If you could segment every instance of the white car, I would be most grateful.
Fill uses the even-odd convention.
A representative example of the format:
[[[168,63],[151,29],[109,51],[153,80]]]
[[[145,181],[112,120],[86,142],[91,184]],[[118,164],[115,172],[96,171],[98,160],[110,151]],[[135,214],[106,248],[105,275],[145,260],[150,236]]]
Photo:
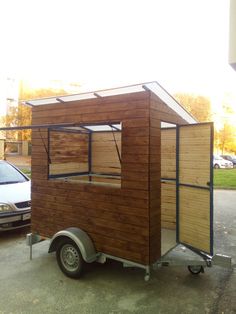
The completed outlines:
[[[219,156],[214,156],[213,161],[213,166],[215,169],[224,168],[233,168],[233,163],[230,161],[226,160],[223,158]]]
[[[9,163],[5,161],[0,160],[0,231],[7,230],[15,229],[23,227],[30,225],[31,215],[31,183],[30,179],[14,166]]]

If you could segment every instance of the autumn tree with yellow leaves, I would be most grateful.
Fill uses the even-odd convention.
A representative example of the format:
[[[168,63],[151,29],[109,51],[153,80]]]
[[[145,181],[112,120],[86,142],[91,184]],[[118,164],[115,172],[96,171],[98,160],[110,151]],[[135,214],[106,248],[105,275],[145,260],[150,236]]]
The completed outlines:
[[[178,93],[174,95],[174,97],[191,115],[200,122],[208,122],[212,120],[212,116],[211,105],[210,99],[204,96],[192,94],[182,93]]]
[[[1,124],[4,126],[11,126],[9,127],[18,126],[24,126],[31,125],[31,107],[28,106],[22,103],[24,101],[45,97],[49,97],[62,95],[66,95],[68,93],[62,89],[47,89],[43,88],[39,89],[29,89],[23,88],[23,85],[21,85],[19,96],[19,102],[18,106],[12,106],[9,110],[6,116],[2,118]],[[19,131],[7,131],[7,138],[18,140],[31,140],[31,130],[26,129]]]
[[[225,103],[222,106],[223,112],[221,118],[221,126],[219,129],[215,129],[215,147],[220,150],[222,155],[228,152],[236,154],[236,126],[230,122],[230,117],[236,114],[232,108],[231,104]],[[213,120],[213,117],[211,105],[211,101],[206,97],[193,94],[179,93],[174,95],[175,99],[189,112],[200,122],[208,122]]]

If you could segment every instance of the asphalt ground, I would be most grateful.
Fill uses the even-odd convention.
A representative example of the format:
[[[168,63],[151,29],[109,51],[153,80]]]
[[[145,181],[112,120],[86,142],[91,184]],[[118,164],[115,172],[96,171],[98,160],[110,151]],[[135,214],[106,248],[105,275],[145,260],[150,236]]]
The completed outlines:
[[[212,313],[236,313],[236,278],[235,269],[226,269],[216,266],[206,269],[204,274],[197,276],[191,275],[185,267],[163,267],[154,272],[149,282],[144,282],[144,273],[141,269],[129,268],[123,268],[121,263],[112,261],[108,262],[104,265],[96,263],[87,265],[83,277],[78,280],[73,280],[64,276],[57,266],[55,254],[47,254],[48,240],[35,245],[33,249],[33,260],[29,261],[29,249],[25,243],[25,235],[29,229],[0,233],[0,314],[16,313],[28,314],[41,313],[92,313],[100,314],[107,313]],[[215,206],[214,224],[215,240],[215,253],[220,253],[232,256],[233,264],[236,264],[236,191],[229,191],[217,190],[214,198]]]

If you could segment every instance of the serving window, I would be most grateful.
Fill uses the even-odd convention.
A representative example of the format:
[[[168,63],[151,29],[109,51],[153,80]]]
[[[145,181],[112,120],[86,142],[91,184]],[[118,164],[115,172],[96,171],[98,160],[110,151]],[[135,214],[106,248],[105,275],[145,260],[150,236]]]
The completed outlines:
[[[86,124],[73,127],[67,127],[53,128],[49,129],[48,144],[49,165],[48,176],[49,179],[68,180],[76,182],[87,182],[101,184],[110,184],[121,185],[121,138],[122,126],[120,122],[117,123],[107,124],[94,124],[86,125]]]

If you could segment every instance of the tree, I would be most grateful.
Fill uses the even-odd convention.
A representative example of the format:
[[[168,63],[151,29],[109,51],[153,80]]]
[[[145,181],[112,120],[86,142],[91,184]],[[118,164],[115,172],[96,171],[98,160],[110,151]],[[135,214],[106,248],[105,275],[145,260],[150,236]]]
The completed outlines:
[[[14,106],[10,107],[10,108],[7,115],[6,116],[2,118],[2,125],[7,126],[13,127],[14,126],[21,126],[30,125],[31,123],[31,108],[28,107],[22,104],[18,104],[18,106]],[[21,131],[7,131],[7,136],[5,136],[9,139],[20,140],[30,140],[31,136],[31,134],[30,130],[25,130]]]
[[[63,89],[44,88],[37,89],[27,88],[26,87],[25,89],[23,85],[21,85],[19,95],[19,100],[20,102],[26,100],[41,98],[45,97],[49,97],[66,95],[68,93]]]
[[[22,126],[31,125],[31,109],[29,106],[22,104],[22,100],[27,100],[45,97],[49,97],[63,95],[67,94],[66,90],[60,89],[25,89],[21,83],[19,98],[19,102],[18,106],[14,106],[10,107],[8,113],[5,117],[1,119],[1,124],[4,126]],[[31,130],[28,129],[20,131],[7,131],[7,137],[16,140],[31,140]]]
[[[217,144],[221,151],[222,156],[225,152],[226,151],[230,152],[233,151],[236,153],[236,140],[235,136],[236,132],[236,128],[228,123],[229,122],[225,122],[223,126],[220,130],[215,132],[215,139]]]
[[[209,99],[206,97],[199,95],[183,93],[178,93],[174,95],[174,96],[179,103],[189,112],[200,122],[206,122],[211,121],[212,117],[211,107],[211,103]]]
[[[225,103],[222,105],[223,113],[221,118],[223,126],[220,129],[215,131],[215,141],[218,147],[219,148],[220,148],[222,156],[225,152],[232,152],[236,153],[236,126],[231,123],[230,122],[231,118],[234,113],[233,109],[229,104]]]

